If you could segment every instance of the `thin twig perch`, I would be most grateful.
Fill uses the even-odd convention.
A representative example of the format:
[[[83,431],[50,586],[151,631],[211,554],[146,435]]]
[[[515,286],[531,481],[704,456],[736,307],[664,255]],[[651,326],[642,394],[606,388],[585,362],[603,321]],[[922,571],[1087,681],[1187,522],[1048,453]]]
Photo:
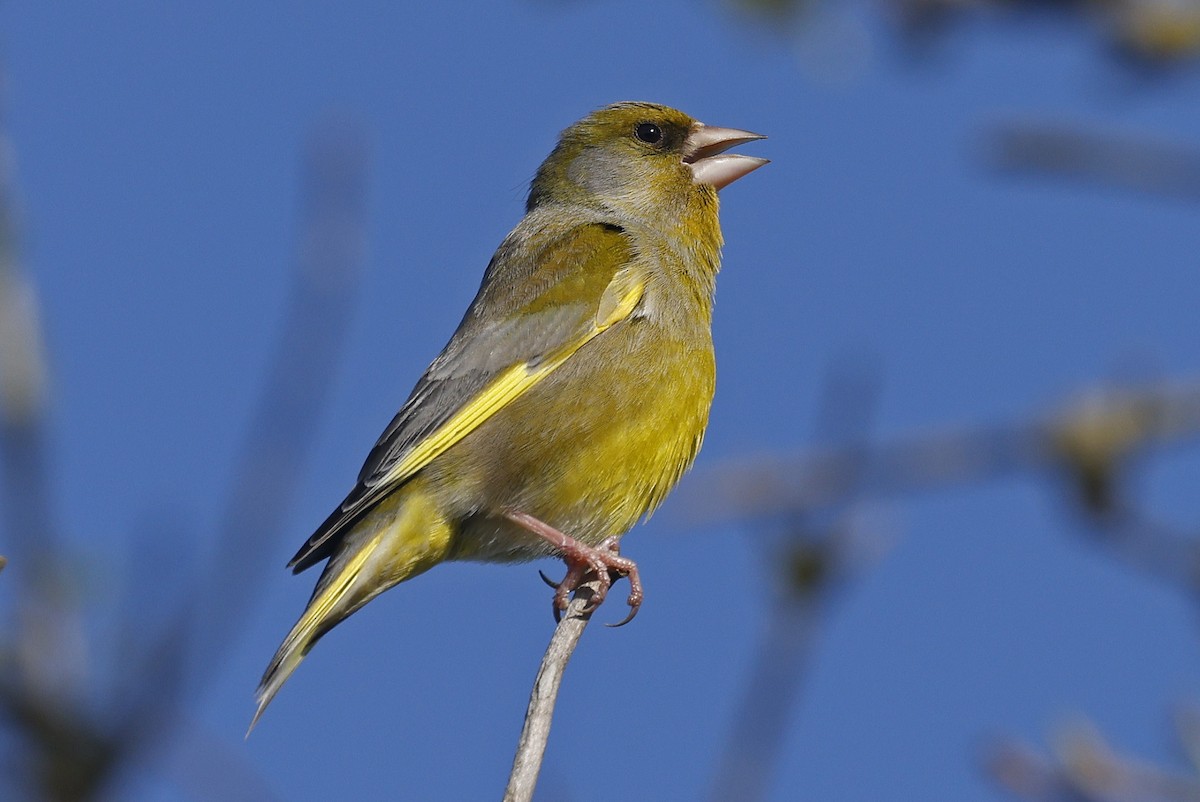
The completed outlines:
[[[505,802],[531,802],[538,779],[551,725],[554,709],[565,668],[592,614],[587,608],[598,586],[598,580],[580,585],[556,628],[542,660],[533,687],[508,784],[503,798]]]

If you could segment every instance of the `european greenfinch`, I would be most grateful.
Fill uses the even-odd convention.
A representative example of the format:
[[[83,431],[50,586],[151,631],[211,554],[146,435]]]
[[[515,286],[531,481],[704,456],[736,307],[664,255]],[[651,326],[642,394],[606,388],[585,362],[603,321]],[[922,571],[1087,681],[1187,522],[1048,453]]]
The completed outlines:
[[[768,161],[723,151],[762,136],[745,131],[707,126],[679,111],[655,104],[626,102],[602,108],[566,129],[532,181],[524,217],[500,245],[462,322],[371,450],[351,492],[288,564],[296,573],[328,559],[306,609],[270,662],[258,688],[254,723],[318,638],[380,593],[446,560],[514,562],[556,555],[566,560],[567,574],[554,593],[555,610],[565,609],[569,594],[592,575],[602,582],[592,602],[601,603],[614,574],[630,579],[630,618],[643,598],[636,563],[619,554],[618,538],[657,507],[697,456],[706,428],[716,378],[710,324],[721,245],[717,191]]]

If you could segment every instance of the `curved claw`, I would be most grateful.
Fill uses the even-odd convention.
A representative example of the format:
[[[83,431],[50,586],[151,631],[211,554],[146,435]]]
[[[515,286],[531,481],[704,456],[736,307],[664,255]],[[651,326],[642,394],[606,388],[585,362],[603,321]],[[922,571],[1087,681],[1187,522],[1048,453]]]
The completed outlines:
[[[611,628],[617,628],[625,625],[632,621],[640,609],[640,603],[636,605],[631,604],[627,616],[619,622],[615,623],[606,623],[605,626]]]
[[[552,611],[556,625],[561,623],[562,608],[559,603],[559,596],[558,592],[562,586],[563,582],[556,582],[550,579],[543,571],[539,569],[538,573],[543,582],[548,586],[556,591],[555,597],[552,602]]]

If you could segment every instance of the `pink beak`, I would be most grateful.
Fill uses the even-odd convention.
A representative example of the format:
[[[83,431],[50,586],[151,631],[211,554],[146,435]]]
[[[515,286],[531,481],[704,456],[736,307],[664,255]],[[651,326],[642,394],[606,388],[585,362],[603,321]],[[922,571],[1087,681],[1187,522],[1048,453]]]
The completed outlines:
[[[742,130],[717,127],[696,123],[685,141],[683,162],[691,169],[694,183],[711,185],[719,190],[766,164],[770,160],[737,154],[724,154],[726,150],[742,143],[764,139],[765,136]]]

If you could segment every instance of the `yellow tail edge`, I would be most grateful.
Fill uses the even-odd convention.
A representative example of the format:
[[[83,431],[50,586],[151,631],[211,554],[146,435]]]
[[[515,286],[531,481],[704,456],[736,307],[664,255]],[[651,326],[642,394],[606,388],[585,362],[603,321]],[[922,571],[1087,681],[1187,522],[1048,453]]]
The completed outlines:
[[[381,542],[382,534],[377,534],[345,564],[333,580],[315,596],[280,646],[268,666],[256,691],[257,708],[246,733],[247,738],[279,690],[295,670],[318,638],[333,625],[354,610],[353,605],[348,611],[343,603],[353,588],[364,566]]]

